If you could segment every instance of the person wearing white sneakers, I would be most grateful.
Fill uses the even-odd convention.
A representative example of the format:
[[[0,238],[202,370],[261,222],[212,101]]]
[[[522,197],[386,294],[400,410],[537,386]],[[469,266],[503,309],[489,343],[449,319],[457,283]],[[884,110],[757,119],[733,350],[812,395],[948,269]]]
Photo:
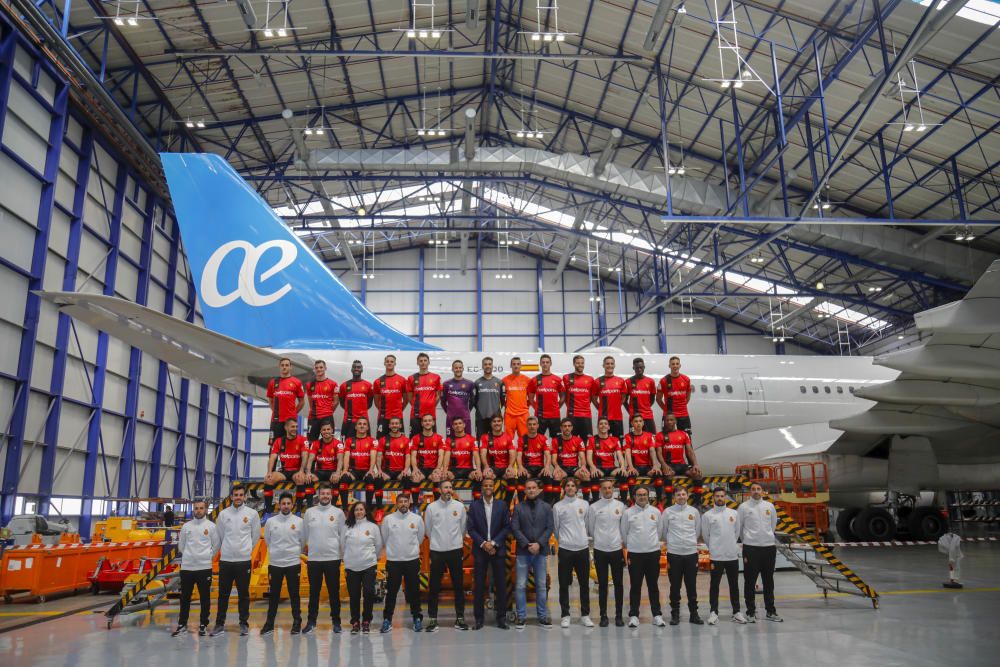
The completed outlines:
[[[662,627],[666,625],[662,615],[658,582],[659,572],[659,561],[661,549],[659,523],[660,511],[649,503],[649,490],[645,487],[638,487],[634,493],[635,504],[627,509],[621,519],[621,532],[623,544],[628,551],[628,567],[630,579],[630,601],[628,626],[634,628],[639,626],[639,613],[642,585],[645,580],[655,627]]]
[[[755,591],[756,581],[759,575],[763,581],[763,593],[767,620],[775,622],[784,621],[777,613],[774,600],[774,581],[773,576],[776,558],[776,543],[775,532],[777,524],[777,515],[774,505],[763,498],[763,486],[755,482],[750,486],[751,498],[740,505],[738,510],[743,547],[744,569],[744,597],[747,609],[747,619],[749,623],[756,623]]]
[[[299,635],[301,628],[300,592],[301,559],[304,543],[303,520],[292,512],[295,502],[295,496],[289,492],[282,492],[279,501],[279,512],[268,519],[264,528],[264,539],[268,549],[269,604],[265,623],[260,632],[261,636],[270,635],[274,630],[274,625],[281,595],[282,585],[286,583],[293,620],[291,635]]]
[[[577,495],[579,482],[573,477],[567,477],[563,483],[564,497],[553,506],[554,527],[558,543],[558,578],[562,628],[570,628],[570,606],[569,593],[574,573],[578,582],[580,593],[581,621],[584,626],[590,628],[594,625],[590,618],[589,581],[590,560],[589,555],[589,543],[586,524],[587,512],[590,506],[588,502]]]
[[[444,574],[447,568],[452,582],[456,618],[455,629],[466,632],[469,628],[464,619],[465,587],[462,561],[467,519],[467,511],[463,503],[454,496],[453,484],[446,480],[438,484],[439,498],[427,506],[424,513],[425,531],[429,541],[430,564],[428,613],[429,621],[426,632],[436,632],[439,628],[437,620],[440,592]]]
[[[302,631],[306,636],[314,632],[318,617],[320,596],[325,581],[329,598],[333,631],[338,635],[341,631],[340,600],[340,583],[346,525],[346,517],[342,510],[333,504],[333,488],[330,483],[323,481],[318,486],[318,504],[306,510],[303,519],[303,543],[307,546],[308,558],[306,568],[309,584],[309,598],[306,624]]]
[[[737,543],[740,536],[740,522],[738,512],[728,507],[725,488],[716,488],[713,492],[713,507],[702,516],[701,532],[703,541],[709,548],[711,563],[710,587],[709,591],[711,612],[706,622],[710,625],[716,625],[718,621],[720,582],[724,573],[727,578],[731,605],[733,610],[733,622],[741,624],[747,623],[747,619],[740,610],[738,574],[739,576],[739,548]]]
[[[608,582],[609,570],[615,590],[615,625],[622,628],[625,624],[622,615],[624,592],[623,584],[624,562],[624,554],[622,546],[621,519],[626,509],[624,503],[613,498],[615,479],[605,478],[600,482],[600,499],[589,507],[587,518],[588,535],[593,539],[594,559],[597,577],[600,615],[600,627],[608,627],[609,623],[607,612]]]
[[[178,541],[178,550],[182,555],[180,570],[181,588],[180,614],[177,627],[171,635],[175,637],[186,633],[193,589],[197,586],[200,600],[199,636],[206,636],[210,615],[210,596],[212,576],[212,560],[222,544],[215,524],[206,518],[207,502],[203,499],[196,499],[193,503],[193,519],[184,524],[180,531]]]
[[[680,621],[680,592],[682,581],[686,591],[690,623],[698,625],[704,624],[698,613],[696,582],[698,562],[697,544],[701,526],[700,510],[687,504],[688,492],[684,487],[677,487],[672,495],[674,503],[663,512],[660,521],[661,537],[667,544],[668,573],[670,585],[669,599],[671,610],[670,625],[678,625]]]

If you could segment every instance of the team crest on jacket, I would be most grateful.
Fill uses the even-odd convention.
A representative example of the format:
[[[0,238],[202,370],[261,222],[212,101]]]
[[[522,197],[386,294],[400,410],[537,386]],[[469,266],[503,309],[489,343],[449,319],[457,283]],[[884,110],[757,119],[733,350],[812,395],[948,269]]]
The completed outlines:
[[[731,516],[729,518],[729,522],[732,523],[736,522],[735,521],[735,518]]]
[[[768,516],[770,516],[771,513],[770,510],[765,510],[765,514]]]
[[[693,514],[689,514],[688,517],[689,520],[694,520],[694,516]]]
[[[204,529],[203,534],[207,536],[209,533],[210,532],[206,529]]]
[[[453,515],[454,517],[458,517],[459,514],[457,510],[453,510]]]
[[[584,513],[584,509],[582,508],[578,508],[578,514],[583,515]]]
[[[649,515],[651,520],[654,521],[656,521],[656,517],[653,515]]]
[[[296,524],[292,523],[290,526],[291,531],[292,530],[296,530]]]
[[[614,513],[616,516],[620,515],[620,510],[615,508]]]
[[[415,523],[410,523],[409,526],[411,530],[415,530],[416,528]]]
[[[370,536],[370,532],[367,530],[365,530],[364,534],[366,537]]]
[[[335,522],[336,519],[335,516],[331,515],[329,518],[330,523],[331,522]]]
[[[245,524],[248,523],[248,517],[243,516],[243,521]]]

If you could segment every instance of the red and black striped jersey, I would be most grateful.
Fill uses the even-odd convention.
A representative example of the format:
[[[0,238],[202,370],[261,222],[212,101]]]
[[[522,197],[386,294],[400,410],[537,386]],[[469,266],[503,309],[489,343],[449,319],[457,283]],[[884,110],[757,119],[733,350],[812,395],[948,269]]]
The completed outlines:
[[[526,434],[522,436],[521,453],[524,466],[532,468],[540,468],[544,466],[545,462],[545,453],[551,451],[548,440],[544,434],[539,433],[534,436],[530,436]]]
[[[441,435],[435,433],[429,436],[420,433],[413,436],[410,443],[411,451],[417,451],[417,462],[420,467],[426,469],[431,469],[436,468],[439,462],[439,451],[445,450],[446,444]]]
[[[624,443],[624,448],[630,451],[633,465],[640,466],[651,466],[654,462],[654,451],[657,446],[657,440],[651,433],[645,432],[637,436],[631,433],[625,434]]]
[[[588,445],[588,450],[593,451],[594,463],[603,470],[608,471],[612,470],[617,467],[615,456],[617,452],[621,451],[621,445],[619,439],[612,434],[607,437],[602,439],[598,436],[591,436]]]
[[[355,380],[351,379],[342,383],[340,387],[340,400],[347,421],[355,421],[361,417],[368,418],[368,408],[373,398],[372,384],[365,380]]]
[[[396,417],[403,419],[403,407],[404,397],[407,390],[407,381],[405,377],[397,373],[392,375],[382,375],[373,383],[373,393],[380,398],[379,418],[387,420]]]
[[[535,415],[541,419],[558,419],[561,415],[560,396],[563,391],[563,383],[561,377],[551,373],[549,375],[539,374],[532,378],[528,386],[528,396],[534,396],[534,401],[536,408]]]
[[[628,411],[630,419],[637,414],[648,420],[654,419],[653,410],[656,394],[656,384],[654,380],[648,376],[644,376],[640,378],[633,376],[628,379],[629,392],[628,397]]]
[[[572,373],[564,376],[563,381],[564,390],[566,393],[567,417],[592,417],[591,404],[591,398],[594,393],[596,383],[593,377],[583,374]]]
[[[622,409],[628,397],[628,384],[622,378],[615,376],[606,376],[602,375],[596,379],[592,394],[598,398],[598,418],[604,417],[614,421],[622,420]]]

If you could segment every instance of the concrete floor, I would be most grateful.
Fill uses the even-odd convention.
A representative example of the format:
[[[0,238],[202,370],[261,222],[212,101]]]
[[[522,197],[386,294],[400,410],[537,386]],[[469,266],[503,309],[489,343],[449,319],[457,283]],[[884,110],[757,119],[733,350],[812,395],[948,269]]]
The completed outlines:
[[[176,619],[176,607],[161,608],[150,620],[149,616],[107,630],[101,611],[83,611],[59,618],[51,614],[94,604],[94,598],[80,597],[45,605],[0,605],[0,618],[44,621],[11,631],[0,628],[0,663],[6,667],[24,666],[125,665],[136,667],[195,665],[347,665],[357,667],[446,663],[475,660],[478,666],[547,665],[562,667],[606,667],[618,663],[651,665],[828,665],[929,666],[990,663],[1000,652],[1000,633],[995,632],[1000,611],[1000,545],[969,545],[963,563],[964,591],[949,591],[939,587],[946,569],[943,558],[932,546],[885,549],[841,549],[840,556],[883,595],[878,612],[865,599],[844,595],[824,599],[802,575],[794,571],[777,573],[778,607],[786,622],[738,626],[729,622],[727,607],[718,627],[693,626],[685,622],[675,628],[653,629],[646,614],[640,629],[585,629],[575,620],[571,630],[542,630],[530,623],[524,631],[502,631],[490,627],[478,632],[457,633],[443,614],[444,629],[434,635],[416,634],[398,624],[409,617],[397,608],[396,626],[390,635],[334,636],[324,618],[315,636],[290,637],[287,606],[283,606],[276,634],[262,639],[255,630],[263,623],[264,604],[256,603],[251,614],[252,636],[242,640],[234,631],[216,640],[194,636],[173,639],[168,635]],[[703,615],[707,615],[708,575],[700,574],[699,589]],[[554,590],[549,604],[558,606]]]

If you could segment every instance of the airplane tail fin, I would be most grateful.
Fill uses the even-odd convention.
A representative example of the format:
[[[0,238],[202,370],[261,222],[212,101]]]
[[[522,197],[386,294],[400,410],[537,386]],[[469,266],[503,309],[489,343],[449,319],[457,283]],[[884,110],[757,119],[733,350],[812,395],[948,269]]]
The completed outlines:
[[[266,203],[222,157],[211,154],[162,153],[161,159],[205,322],[209,329],[253,345],[271,348],[364,350],[381,349],[408,350],[434,350],[439,348],[415,340],[387,324],[362,305]]]

